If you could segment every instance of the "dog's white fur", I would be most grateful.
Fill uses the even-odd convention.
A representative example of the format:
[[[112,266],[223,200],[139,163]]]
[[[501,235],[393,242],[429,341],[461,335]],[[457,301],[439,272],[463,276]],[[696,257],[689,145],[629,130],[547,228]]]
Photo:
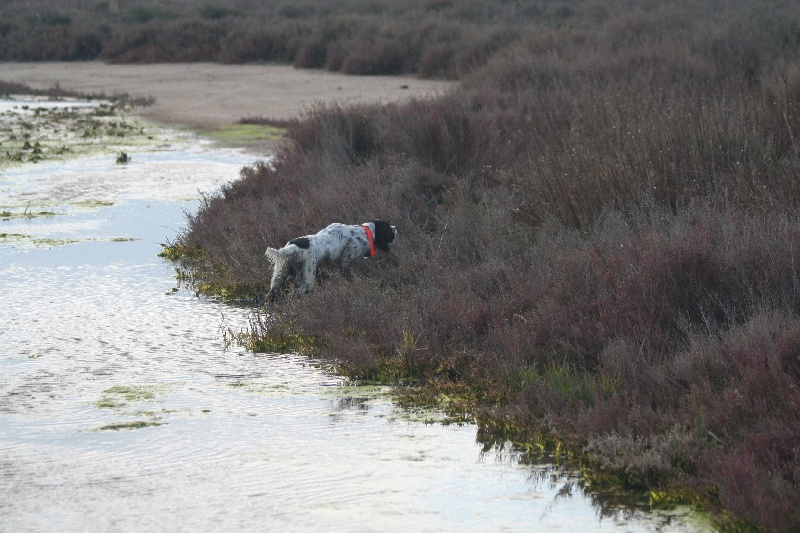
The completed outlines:
[[[374,237],[375,249],[388,251],[388,245],[396,238],[397,229],[384,221],[377,220],[359,225],[349,225],[334,223],[315,234],[293,239],[280,249],[267,248],[265,255],[274,267],[269,296],[273,301],[276,293],[289,277],[295,277],[298,283],[297,292],[303,294],[314,288],[316,281],[316,270],[319,262],[328,259],[346,268],[353,260],[370,255],[370,246],[364,226],[368,226]]]

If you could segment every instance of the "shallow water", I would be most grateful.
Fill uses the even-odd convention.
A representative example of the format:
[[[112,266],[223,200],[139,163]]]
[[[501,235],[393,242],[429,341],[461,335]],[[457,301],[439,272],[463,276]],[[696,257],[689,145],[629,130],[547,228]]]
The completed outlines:
[[[578,487],[575,476],[548,467],[519,465],[516,454],[500,450],[484,452],[475,441],[475,427],[426,424],[394,406],[385,388],[346,386],[340,377],[300,356],[256,355],[224,346],[222,330],[246,328],[249,311],[175,289],[175,267],[155,254],[184,225],[186,211],[195,210],[198,190],[210,190],[237,177],[240,167],[254,161],[250,155],[191,142],[133,155],[133,164],[119,166],[108,156],[20,167],[0,174],[0,206],[51,212],[55,215],[0,221],[0,233],[17,237],[0,239],[0,531],[291,530],[364,531],[683,531],[704,529],[705,525],[688,510],[666,514],[599,509]]]

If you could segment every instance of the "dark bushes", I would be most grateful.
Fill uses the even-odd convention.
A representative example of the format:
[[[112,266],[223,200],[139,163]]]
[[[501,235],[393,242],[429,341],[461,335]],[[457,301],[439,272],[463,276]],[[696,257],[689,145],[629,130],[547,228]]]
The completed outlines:
[[[486,62],[496,50],[518,38],[524,27],[537,28],[554,24],[547,15],[555,6],[533,12],[511,3],[489,6],[477,0],[436,4],[380,0],[376,2],[299,0],[289,5],[251,0],[237,0],[218,4],[204,0],[182,0],[165,7],[149,0],[138,0],[119,6],[110,2],[86,2],[75,0],[60,2],[56,12],[46,0],[23,1],[11,0],[0,5],[0,60],[74,60],[101,59],[118,62],[218,61],[236,63],[259,61],[292,63],[301,68],[324,68],[345,73],[366,75],[416,73],[423,77],[460,77]]]
[[[574,18],[571,13],[565,15],[559,2],[546,2],[534,10],[524,4],[500,3],[491,5],[474,0],[451,3],[388,2],[339,2],[299,1],[290,6],[251,0],[239,0],[221,5],[199,0],[172,2],[168,7],[146,0],[125,3],[122,7],[108,2],[87,3],[74,0],[59,3],[59,10],[55,12],[46,0],[5,2],[0,8],[0,60],[101,59],[120,62],[175,61],[213,61],[232,62],[271,61],[290,62],[301,68],[323,68],[353,74],[384,74],[417,73],[420,77],[460,78],[486,63],[495,52],[526,35],[539,34]]]
[[[790,20],[799,20],[795,8],[731,4],[719,13],[661,3],[658,8],[622,12],[613,4],[580,3],[560,15],[572,28],[533,33],[498,52],[454,92],[436,100],[386,106],[314,109],[288,132],[289,142],[270,165],[244,169],[242,179],[207,200],[179,242],[208,252],[194,273],[210,286],[242,285],[257,293],[269,282],[269,267],[262,259],[263,249],[338,220],[352,223],[379,217],[391,220],[401,231],[391,254],[358,263],[346,273],[328,269],[314,294],[281,302],[254,330],[266,340],[302,337],[358,377],[412,381],[434,387],[468,384],[477,401],[481,429],[502,428],[530,436],[534,430],[582,449],[586,474],[593,483],[614,481],[647,488],[691,487],[722,520],[787,531],[800,527],[798,468],[800,354],[800,233],[799,206],[800,56]]]

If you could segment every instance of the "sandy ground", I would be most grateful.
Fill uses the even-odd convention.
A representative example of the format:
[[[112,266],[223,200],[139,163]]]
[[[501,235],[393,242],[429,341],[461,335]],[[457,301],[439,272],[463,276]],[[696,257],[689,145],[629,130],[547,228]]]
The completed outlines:
[[[241,118],[258,117],[284,119],[297,117],[316,103],[336,103],[346,104],[386,102],[441,94],[453,85],[449,82],[420,80],[410,77],[375,76],[365,77],[348,76],[315,70],[299,70],[290,66],[268,65],[223,65],[208,63],[131,65],[110,65],[100,62],[0,63],[0,80],[24,83],[34,88],[45,89],[58,84],[64,89],[92,93],[118,94],[126,93],[134,97],[154,97],[154,105],[140,110],[140,114],[152,120],[202,131],[214,130],[238,122]]]

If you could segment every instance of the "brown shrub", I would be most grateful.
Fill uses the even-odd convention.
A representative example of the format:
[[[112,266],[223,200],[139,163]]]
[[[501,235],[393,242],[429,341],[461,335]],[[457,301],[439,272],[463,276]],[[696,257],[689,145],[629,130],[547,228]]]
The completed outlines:
[[[243,179],[209,198],[180,240],[210,250],[202,277],[224,284],[235,282],[263,289],[269,278],[262,250],[337,221],[352,223],[378,218],[391,220],[401,232],[391,254],[357,264],[348,272],[324,269],[318,290],[302,298],[289,296],[263,334],[291,326],[322,342],[325,351],[361,377],[399,377],[402,369],[419,381],[461,380],[476,388],[484,412],[551,430],[574,443],[587,444],[600,467],[627,471],[630,482],[657,486],[678,475],[743,520],[766,527],[797,523],[796,459],[800,313],[797,257],[800,247],[797,131],[800,99],[800,59],[790,31],[767,15],[755,16],[742,6],[719,17],[691,15],[670,6],[629,14],[614,4],[601,12],[587,5],[587,13],[603,24],[582,26],[581,10],[542,12],[550,20],[573,20],[573,29],[540,32],[496,53],[455,92],[435,100],[396,105],[314,109],[287,133],[291,139],[271,164],[243,170]],[[403,367],[399,361],[410,354],[413,364]]]

